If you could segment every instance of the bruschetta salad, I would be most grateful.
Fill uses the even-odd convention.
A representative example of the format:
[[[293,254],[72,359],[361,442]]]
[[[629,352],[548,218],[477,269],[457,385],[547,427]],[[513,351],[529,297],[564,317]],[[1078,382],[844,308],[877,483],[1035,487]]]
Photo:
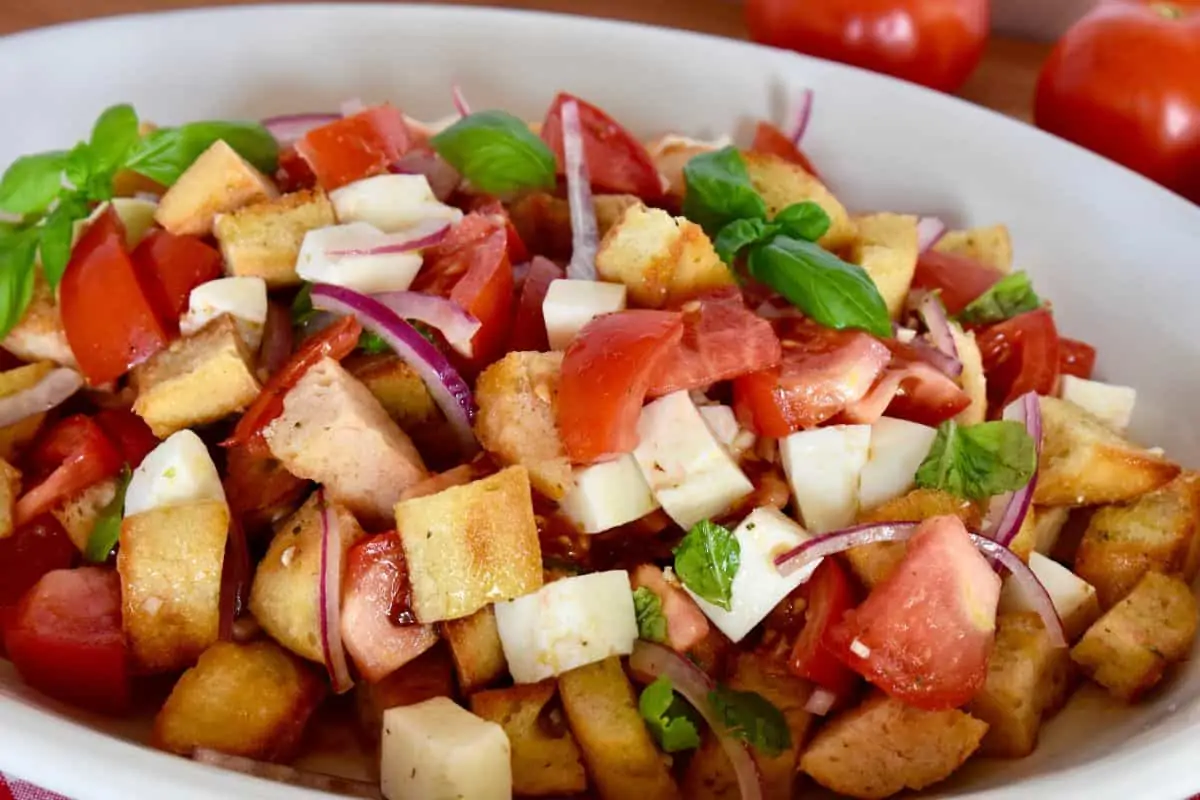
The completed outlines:
[[[537,124],[497,110],[472,112],[456,88],[453,116],[429,125],[387,103],[248,123],[211,121],[156,128],[127,105],[109,107],[75,148],[21,157],[0,178],[0,473],[0,644],[24,682],[53,701],[112,716],[157,707],[151,744],[187,758],[340,793],[398,800],[487,800],[516,797],[791,799],[818,785],[849,798],[881,798],[941,782],[972,757],[1022,758],[1084,678],[1129,703],[1156,687],[1191,650],[1198,614],[1190,584],[1200,567],[1200,476],[1126,437],[1136,391],[1093,380],[1094,348],[1059,333],[1051,306],[1014,262],[1004,225],[959,230],[909,213],[850,214],[800,148],[812,94],[788,132],[762,121],[749,148],[670,135],[643,143],[597,107],[563,92]],[[376,776],[331,776],[292,766],[338,709],[353,716]]]

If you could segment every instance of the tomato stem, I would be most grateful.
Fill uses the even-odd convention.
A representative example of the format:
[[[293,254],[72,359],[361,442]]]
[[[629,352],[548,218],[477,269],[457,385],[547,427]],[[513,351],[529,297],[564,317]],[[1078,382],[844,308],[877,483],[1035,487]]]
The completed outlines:
[[[1148,4],[1150,9],[1165,19],[1174,20],[1182,19],[1185,15],[1184,11],[1178,4],[1167,2],[1156,2]]]

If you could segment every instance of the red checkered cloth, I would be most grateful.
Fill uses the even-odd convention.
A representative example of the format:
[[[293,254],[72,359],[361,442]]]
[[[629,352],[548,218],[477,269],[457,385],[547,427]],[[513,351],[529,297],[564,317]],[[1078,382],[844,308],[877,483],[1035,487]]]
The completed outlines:
[[[53,793],[27,782],[14,778],[9,778],[0,772],[0,800],[68,800],[60,795]]]

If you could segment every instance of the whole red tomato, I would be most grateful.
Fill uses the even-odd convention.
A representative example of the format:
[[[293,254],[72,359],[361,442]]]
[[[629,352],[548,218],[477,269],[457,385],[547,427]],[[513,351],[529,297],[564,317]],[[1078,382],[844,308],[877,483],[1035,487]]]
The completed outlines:
[[[1041,73],[1036,92],[1035,121],[1038,126],[1121,163],[1196,202],[1200,202],[1200,6],[1195,2],[1146,2],[1142,0],[1123,0],[1103,4],[1071,28],[1053,50]]]
[[[756,41],[870,69],[948,92],[958,90],[980,59],[988,33],[990,0],[746,0],[746,20],[752,38]]]

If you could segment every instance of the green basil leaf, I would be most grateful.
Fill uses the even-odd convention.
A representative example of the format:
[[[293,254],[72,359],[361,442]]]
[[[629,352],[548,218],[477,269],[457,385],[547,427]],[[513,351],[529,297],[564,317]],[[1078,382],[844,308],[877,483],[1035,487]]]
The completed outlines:
[[[676,574],[686,587],[703,599],[728,611],[731,606],[732,583],[740,564],[740,544],[731,531],[708,520],[703,520],[691,528],[674,550],[674,567]]]
[[[764,240],[778,231],[777,227],[761,219],[753,218],[735,220],[723,226],[714,240],[714,247],[719,257],[728,265],[732,267],[739,252],[749,246]]]
[[[937,434],[929,453],[916,472],[915,480],[918,486],[943,490],[967,499],[978,500],[1023,488],[1033,476],[1037,467],[1036,444],[1021,423],[1005,420],[962,426],[951,420],[939,426]]]
[[[274,137],[260,124],[247,122],[204,121],[171,128],[161,128],[151,132],[137,142],[128,153],[123,166],[167,186],[172,185],[200,155],[217,141],[222,140],[257,169],[269,175],[276,170],[278,155],[278,144]]]
[[[831,224],[831,220],[828,214],[818,203],[806,201],[788,206],[779,212],[772,221],[787,234],[794,238],[815,242],[826,234]]]
[[[972,324],[989,324],[1003,321],[1020,314],[1035,310],[1042,304],[1027,274],[1021,270],[1004,277],[963,309],[958,316],[959,320]]]
[[[657,594],[647,587],[643,586],[636,589],[633,593],[635,613],[640,638],[649,641],[659,643],[667,643],[667,621],[663,613],[661,600]]]
[[[792,738],[786,719],[781,711],[763,696],[755,692],[733,690],[719,683],[716,689],[708,694],[709,703],[729,734],[746,742],[767,756],[776,756],[792,746]]]
[[[92,157],[89,145],[85,142],[79,142],[69,153],[67,157],[64,171],[68,182],[77,190],[85,190],[92,176]]]
[[[661,676],[642,690],[639,699],[639,710],[649,730],[663,751],[668,753],[697,748],[700,743],[697,719],[698,713],[675,695],[671,680],[665,676]]]
[[[131,105],[123,104],[110,107],[103,112],[94,125],[88,147],[93,165],[93,173],[111,173],[124,163],[130,150],[139,141],[139,125],[138,116]]]
[[[700,225],[710,237],[715,237],[724,226],[737,219],[765,219],[767,211],[765,202],[753,186],[744,162],[736,148],[727,147],[720,150],[702,153],[689,160],[683,171],[686,189],[682,210],[686,217]]]
[[[476,188],[489,194],[505,194],[528,188],[552,188],[556,182],[557,163],[553,151],[520,119],[503,111],[483,111],[466,116],[429,140],[433,149],[460,172]]]
[[[62,179],[68,155],[65,151],[54,151],[17,158],[0,179],[0,210],[19,215],[42,213],[63,190]]]
[[[825,326],[836,329],[858,328],[881,337],[890,337],[892,328],[886,305],[874,283],[861,267],[843,261],[814,243],[784,235],[777,235],[768,243],[752,246],[747,263],[752,276],[774,289],[809,317]]]
[[[294,327],[300,327],[306,324],[317,313],[311,300],[312,283],[304,282],[294,297],[291,307],[291,319]]]
[[[106,562],[118,544],[122,522],[125,497],[131,476],[129,466],[125,465],[119,477],[115,494],[111,501],[101,510],[94,523],[87,542],[84,555],[87,560],[94,563],[102,563]]]
[[[72,251],[75,221],[88,217],[90,209],[86,201],[80,196],[69,196],[61,199],[59,203],[46,217],[41,225],[40,251],[43,273],[52,289],[56,289],[64,273]]]
[[[366,330],[362,331],[357,348],[368,354],[380,354],[393,352],[390,345],[380,336],[372,331]]]
[[[6,236],[0,240],[0,339],[6,336],[19,321],[28,307],[32,297],[35,274],[35,261],[40,232],[37,228],[27,228]]]

